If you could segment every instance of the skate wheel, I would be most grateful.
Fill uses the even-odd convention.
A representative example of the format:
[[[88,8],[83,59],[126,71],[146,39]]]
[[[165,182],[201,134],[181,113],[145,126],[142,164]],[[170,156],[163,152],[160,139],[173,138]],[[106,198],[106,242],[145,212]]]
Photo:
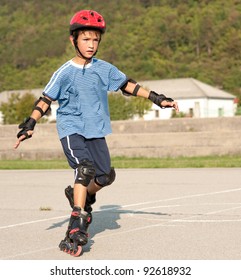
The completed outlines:
[[[76,257],[80,256],[82,251],[82,248],[79,244],[78,249],[76,253],[72,252],[70,254],[75,257]]]
[[[71,247],[70,243],[66,242],[68,241],[62,240],[59,245],[60,250],[66,253],[70,254],[71,250],[70,252]]]

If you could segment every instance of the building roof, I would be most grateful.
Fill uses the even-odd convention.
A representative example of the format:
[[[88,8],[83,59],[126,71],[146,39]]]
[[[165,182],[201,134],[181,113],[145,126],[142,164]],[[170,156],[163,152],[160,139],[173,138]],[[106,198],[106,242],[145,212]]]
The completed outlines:
[[[37,100],[42,94],[43,90],[42,88],[40,89],[34,89],[18,90],[4,91],[0,93],[0,105],[3,102],[8,102],[9,98],[10,98],[11,94],[19,94],[20,96],[20,97],[25,94],[28,93],[33,94],[36,98]]]
[[[169,97],[169,96],[176,100],[181,99],[205,98],[212,99],[229,99],[233,100],[236,96],[224,91],[204,83],[192,78],[180,78],[176,79],[156,80],[144,81],[140,81],[139,84],[143,86],[149,90],[155,91],[160,94],[164,94]]]
[[[181,99],[207,98],[212,99],[225,99],[232,100],[236,98],[236,96],[224,91],[204,83],[192,78],[179,78],[177,79],[154,80],[144,81],[139,81],[139,84],[150,90],[156,91],[157,93],[161,94],[161,93],[176,100]],[[9,91],[4,91],[0,93],[0,103],[7,102],[11,94],[19,92],[20,96],[26,93],[30,93],[34,95],[38,99],[42,95],[43,89],[41,88],[39,89],[13,90]]]

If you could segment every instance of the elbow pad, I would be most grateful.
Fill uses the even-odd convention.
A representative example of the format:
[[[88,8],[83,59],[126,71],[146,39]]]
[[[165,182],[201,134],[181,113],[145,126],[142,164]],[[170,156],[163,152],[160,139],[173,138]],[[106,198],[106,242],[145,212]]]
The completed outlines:
[[[40,112],[41,116],[41,117],[51,112],[51,102],[53,102],[45,97],[40,97],[34,104],[35,108],[34,106],[33,110],[38,110]],[[41,101],[45,102],[48,106],[47,110],[44,112],[38,105],[40,101]]]
[[[123,95],[128,96],[137,96],[137,93],[140,87],[140,86],[136,81],[132,79],[128,79],[124,85],[120,88],[122,92]],[[125,90],[127,86],[128,82],[132,83],[136,85],[132,94],[128,92]]]

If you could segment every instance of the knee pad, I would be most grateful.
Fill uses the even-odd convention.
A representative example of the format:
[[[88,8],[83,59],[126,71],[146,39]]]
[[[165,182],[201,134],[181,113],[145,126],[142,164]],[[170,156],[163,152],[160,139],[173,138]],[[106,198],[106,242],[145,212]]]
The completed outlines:
[[[95,178],[95,183],[101,187],[104,187],[112,184],[114,181],[116,177],[116,175],[115,171],[113,167],[111,167],[111,170],[109,174],[102,175]]]
[[[95,177],[95,168],[94,168],[92,163],[88,160],[85,159],[80,162],[80,163],[77,167],[75,171],[76,172],[75,177],[75,183],[78,183],[83,185],[87,187],[92,179]]]

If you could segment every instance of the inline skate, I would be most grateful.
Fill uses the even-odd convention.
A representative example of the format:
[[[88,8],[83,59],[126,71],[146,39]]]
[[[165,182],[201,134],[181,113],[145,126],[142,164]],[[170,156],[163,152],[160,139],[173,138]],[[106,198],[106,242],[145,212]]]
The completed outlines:
[[[96,201],[96,194],[91,195],[87,192],[86,202],[85,205],[84,209],[87,213],[91,214],[92,210],[92,209],[91,205],[95,203]],[[73,192],[74,194],[73,188],[69,185],[65,190],[65,194],[69,202],[71,208],[75,207],[74,206],[74,197]]]
[[[78,207],[74,207],[74,194],[72,186],[68,186],[65,190],[65,194],[73,211],[72,211],[68,227],[65,238],[60,242],[59,246],[60,250],[68,253],[74,256],[80,256],[82,250],[82,246],[88,243],[88,228],[92,221],[92,209],[91,205],[96,202],[95,195],[90,195],[87,193],[86,203],[83,211]]]
[[[65,238],[60,242],[59,246],[60,250],[70,254],[71,255],[76,257],[81,255],[82,250],[82,246],[84,246],[88,241],[88,235],[87,231],[88,227],[91,222],[91,218],[87,212],[83,211],[81,211],[81,208],[77,207],[73,207],[73,210],[71,214],[68,227]]]

